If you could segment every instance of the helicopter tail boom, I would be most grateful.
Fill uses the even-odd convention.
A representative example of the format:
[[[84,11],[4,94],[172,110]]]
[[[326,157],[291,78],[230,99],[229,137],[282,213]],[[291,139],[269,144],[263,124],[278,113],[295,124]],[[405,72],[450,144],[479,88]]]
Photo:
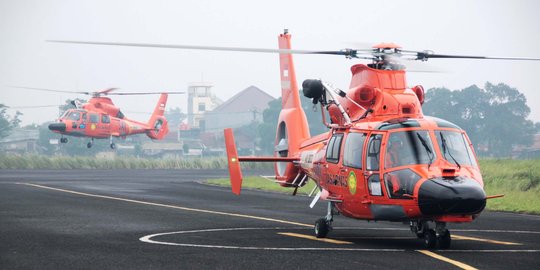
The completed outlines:
[[[159,140],[163,139],[168,132],[168,124],[166,118],[164,117],[165,107],[167,102],[168,94],[162,93],[150,119],[148,123],[149,128],[146,133],[148,137]]]

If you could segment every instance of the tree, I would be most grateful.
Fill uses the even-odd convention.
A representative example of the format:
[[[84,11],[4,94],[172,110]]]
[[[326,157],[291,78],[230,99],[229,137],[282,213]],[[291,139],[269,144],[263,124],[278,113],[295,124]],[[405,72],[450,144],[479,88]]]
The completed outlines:
[[[434,88],[427,91],[423,109],[425,114],[439,117],[454,123],[466,130],[472,142],[477,148],[477,154],[488,155],[500,157],[509,156],[513,148],[518,145],[530,145],[538,126],[531,121],[526,119],[530,113],[530,109],[527,105],[525,96],[516,89],[502,83],[495,85],[488,82],[483,89],[473,85],[461,90],[451,91],[445,88]]]
[[[258,132],[261,139],[259,146],[265,154],[270,154],[274,152],[274,143],[278,119],[281,108],[282,99],[281,97],[268,103],[269,107],[263,111],[263,123],[260,123]],[[322,122],[322,115],[320,111],[320,105],[316,105],[316,110],[313,109],[313,104],[311,100],[305,97],[300,92],[301,101],[303,110],[305,111],[309,126],[311,135],[317,135],[329,130]]]
[[[164,115],[168,122],[169,127],[172,129],[178,129],[183,120],[186,119],[186,116],[179,107],[174,107],[176,108],[170,108],[166,111]]]
[[[19,118],[23,114],[18,111],[15,113],[15,116],[11,117],[6,112],[7,108],[4,104],[0,104],[0,138],[3,138],[8,136],[13,128],[19,127],[20,123],[21,122]]]

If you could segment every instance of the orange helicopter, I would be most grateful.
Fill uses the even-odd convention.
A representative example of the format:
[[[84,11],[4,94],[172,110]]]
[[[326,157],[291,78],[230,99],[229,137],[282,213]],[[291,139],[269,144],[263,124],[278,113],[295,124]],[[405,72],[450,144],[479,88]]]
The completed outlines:
[[[76,101],[71,102],[75,107],[64,112],[56,122],[49,124],[48,128],[53,132],[61,134],[60,143],[67,143],[68,139],[64,135],[79,137],[89,137],[91,140],[87,144],[87,148],[92,148],[95,139],[109,139],[111,149],[115,149],[116,145],[113,141],[113,137],[120,137],[123,139],[130,135],[145,133],[149,138],[160,140],[168,133],[168,123],[164,115],[168,94],[184,94],[184,92],[171,92],[155,93],[151,92],[131,93],[110,93],[118,88],[111,88],[95,92],[77,92],[38,88],[11,86],[12,87],[43,91],[62,92],[74,94],[83,94],[92,96],[90,100],[86,103],[82,104]],[[129,119],[115,106],[110,98],[104,96],[111,95],[151,95],[160,93],[160,97],[150,118],[147,123],[144,123]]]
[[[415,60],[424,61],[433,58],[491,59],[512,60],[540,60],[533,58],[516,58],[452,55],[436,54],[430,51],[407,51],[392,43],[379,44],[368,50],[347,49],[338,51],[291,50],[291,35],[286,31],[278,37],[279,49],[272,49],[127,43],[69,41],[56,41],[52,42],[125,46],[279,53],[282,94],[282,109],[279,116],[275,142],[275,155],[270,157],[238,156],[232,129],[224,129],[232,192],[239,195],[241,191],[242,177],[240,162],[275,162],[275,174],[273,179],[282,186],[294,188],[293,194],[310,179],[316,183],[318,192],[311,203],[310,208],[320,199],[328,202],[326,216],[315,221],[314,234],[320,238],[326,237],[332,228],[333,216],[337,214],[361,220],[383,220],[409,223],[411,231],[423,240],[427,248],[450,248],[451,236],[446,223],[470,223],[484,210],[487,199],[496,198],[504,195],[485,196],[483,181],[472,144],[464,130],[449,121],[423,115],[424,89],[419,85],[410,88],[406,81],[406,72],[401,60]],[[323,121],[330,131],[311,137],[307,120],[301,105],[292,54],[324,54],[371,60],[369,64],[356,64],[351,67],[352,78],[348,92],[344,92],[321,80],[305,80],[302,84],[304,96],[312,99],[314,105],[320,104]],[[329,116],[327,120],[325,110]]]

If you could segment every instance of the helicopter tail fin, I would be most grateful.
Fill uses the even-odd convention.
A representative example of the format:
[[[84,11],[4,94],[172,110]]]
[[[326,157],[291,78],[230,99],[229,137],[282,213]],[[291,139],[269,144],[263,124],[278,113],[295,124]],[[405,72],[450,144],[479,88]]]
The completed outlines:
[[[305,113],[302,107],[298,88],[292,54],[286,54],[284,53],[279,55],[280,59],[280,70],[282,101],[282,109],[279,115],[275,143],[275,156],[282,158],[286,157],[291,158],[296,158],[300,155],[299,151],[301,143],[310,137],[309,127]],[[284,186],[293,181],[298,174],[298,168],[292,162],[276,162],[275,169],[276,175],[278,180],[284,181]],[[291,50],[291,36],[286,29],[285,32],[278,37],[279,49]]]
[[[168,122],[164,116],[165,108],[167,102],[168,94],[162,93],[150,119],[148,123],[149,128],[146,133],[148,137],[159,140],[163,139],[168,132]]]

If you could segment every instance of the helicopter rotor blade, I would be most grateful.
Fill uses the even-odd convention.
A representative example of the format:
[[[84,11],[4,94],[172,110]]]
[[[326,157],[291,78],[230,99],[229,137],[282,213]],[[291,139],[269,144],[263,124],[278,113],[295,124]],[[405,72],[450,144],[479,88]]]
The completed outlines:
[[[107,95],[152,95],[165,93],[166,94],[185,94],[185,92],[132,92],[128,93],[112,93]]]
[[[540,58],[520,57],[499,57],[487,56],[465,55],[461,55],[441,54],[437,54],[431,51],[401,51],[410,55],[416,55],[415,61],[416,60],[426,61],[431,58],[438,59],[468,59],[491,60],[512,60],[523,61],[521,60],[528,61],[540,61]]]
[[[110,92],[114,91],[120,88],[116,88],[112,87],[114,88],[108,88],[101,91],[98,91],[91,93],[95,96],[106,95],[110,95]]]
[[[193,45],[156,44],[140,43],[103,42],[81,41],[51,40],[47,40],[47,42],[76,44],[97,45],[119,46],[132,47],[166,48],[175,49],[211,50],[216,51],[252,52],[267,53],[294,54],[310,54],[333,55],[338,55],[345,56],[348,58],[366,58],[364,57],[357,57],[357,53],[370,53],[372,50],[362,50],[346,49],[334,51],[314,50],[279,49],[258,48],[238,47],[205,46]],[[367,59],[372,59],[372,57],[368,57]]]
[[[92,94],[90,92],[76,91],[70,91],[53,89],[41,88],[30,87],[18,86],[8,85],[4,85],[4,86],[13,88],[17,88],[24,89],[40,91],[53,92],[63,93],[78,94],[83,94],[88,95]]]

